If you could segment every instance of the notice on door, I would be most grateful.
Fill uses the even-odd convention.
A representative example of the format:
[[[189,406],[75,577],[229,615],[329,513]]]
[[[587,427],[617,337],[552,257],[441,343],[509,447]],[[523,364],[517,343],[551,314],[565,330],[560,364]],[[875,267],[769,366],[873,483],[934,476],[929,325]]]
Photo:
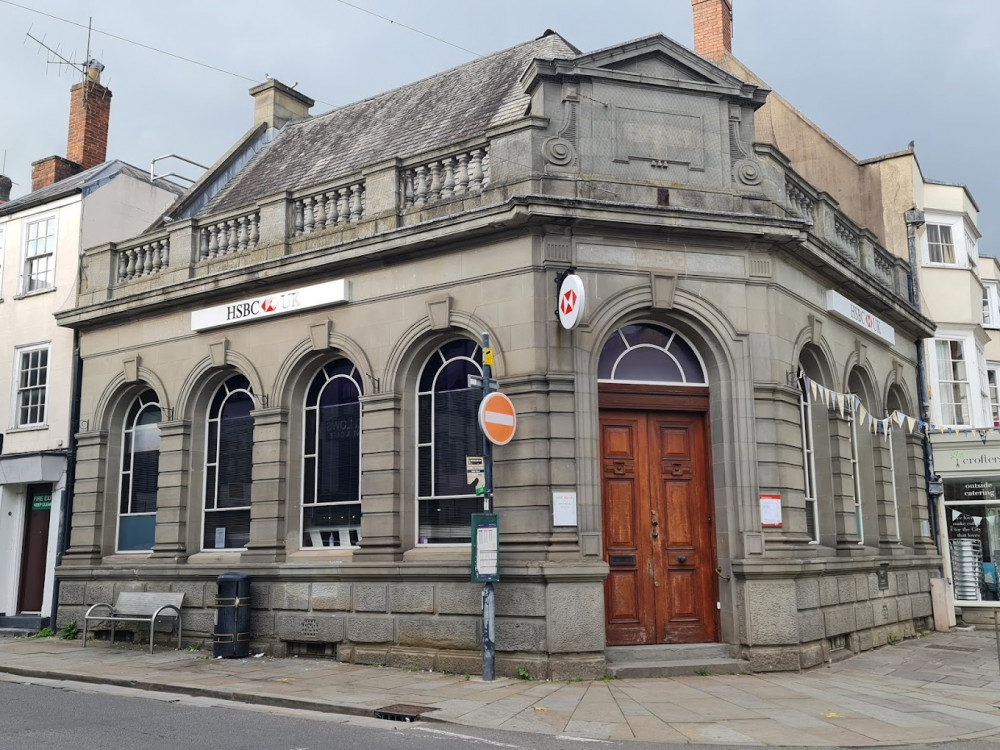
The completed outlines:
[[[51,506],[52,496],[50,492],[48,493],[37,493],[32,496],[32,503],[31,510],[51,510]]]

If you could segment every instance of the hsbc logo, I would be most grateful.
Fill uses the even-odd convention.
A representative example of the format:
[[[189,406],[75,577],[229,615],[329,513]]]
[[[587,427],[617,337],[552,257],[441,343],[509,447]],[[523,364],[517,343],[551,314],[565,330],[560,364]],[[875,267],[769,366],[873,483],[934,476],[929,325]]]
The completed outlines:
[[[570,289],[563,294],[560,304],[560,310],[563,315],[569,315],[575,308],[578,300],[578,296],[574,290]]]
[[[570,330],[576,327],[583,317],[585,305],[585,289],[582,279],[574,273],[566,275],[559,289],[558,306],[558,315],[560,322],[564,328]]]
[[[288,292],[275,297],[270,296],[257,300],[242,302],[226,306],[226,322],[270,314],[280,311],[290,311],[300,306],[299,297],[300,292]]]
[[[191,329],[197,331],[268,318],[274,316],[343,303],[349,301],[349,284],[345,278],[314,285],[202,309],[191,311]]]

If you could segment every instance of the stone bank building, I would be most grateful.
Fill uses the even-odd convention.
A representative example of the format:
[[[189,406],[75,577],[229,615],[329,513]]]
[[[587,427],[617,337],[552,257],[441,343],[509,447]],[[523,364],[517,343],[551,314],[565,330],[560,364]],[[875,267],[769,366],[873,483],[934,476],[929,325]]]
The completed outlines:
[[[609,645],[711,643],[755,669],[797,669],[930,626],[930,581],[941,564],[930,535],[920,442],[863,415],[916,414],[916,343],[933,330],[908,299],[909,268],[794,172],[780,152],[754,141],[754,115],[768,95],[659,34],[584,55],[556,33],[319,116],[309,116],[313,100],[273,80],[254,88],[255,125],[148,233],[86,250],[77,305],[58,319],[80,333],[83,379],[71,544],[61,567],[61,622],[80,617],[86,605],[132,589],[183,591],[185,633],[211,634],[216,576],[231,569],[252,575],[253,643],[274,653],[327,653],[347,661],[479,672],[481,586],[470,582],[469,515],[483,506],[466,476],[466,457],[482,455],[477,413],[484,332],[492,339],[494,375],[519,412],[515,438],[494,451],[495,502],[500,521],[500,581],[497,585],[497,670],[560,678],[603,674]],[[558,323],[556,276],[572,268],[584,284],[586,304],[580,325],[568,331]],[[576,512],[553,516],[554,494]]]

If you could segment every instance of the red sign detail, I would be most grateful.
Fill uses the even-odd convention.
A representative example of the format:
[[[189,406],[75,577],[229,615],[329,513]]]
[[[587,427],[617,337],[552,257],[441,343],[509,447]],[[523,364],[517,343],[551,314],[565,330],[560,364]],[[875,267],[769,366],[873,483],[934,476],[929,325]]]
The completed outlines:
[[[269,297],[264,299],[261,304],[261,311],[267,313],[275,311],[276,307],[272,298]]]
[[[577,293],[571,289],[565,292],[560,304],[560,310],[565,315],[569,315],[574,309],[577,303]]]

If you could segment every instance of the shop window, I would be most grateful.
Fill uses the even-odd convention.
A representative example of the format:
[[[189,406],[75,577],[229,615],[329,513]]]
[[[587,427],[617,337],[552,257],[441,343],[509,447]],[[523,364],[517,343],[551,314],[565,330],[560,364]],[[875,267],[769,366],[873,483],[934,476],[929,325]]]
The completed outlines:
[[[254,404],[252,389],[246,377],[239,375],[228,378],[217,390],[210,405],[207,435],[203,549],[244,548],[249,540],[252,477],[253,419],[251,414]]]
[[[26,223],[25,230],[26,234],[21,289],[22,294],[52,289],[54,285],[54,263],[56,222],[54,216]]]
[[[632,324],[618,329],[608,340],[602,350],[598,364],[598,379],[605,381],[654,383],[703,386],[707,384],[704,370],[694,349],[679,335],[661,326],[650,324]]]
[[[158,484],[161,410],[155,392],[149,389],[138,396],[130,408],[125,420],[123,434],[117,548],[119,552],[152,550],[154,542]]]
[[[997,565],[1000,554],[1000,500],[998,496],[998,483],[992,478],[985,477],[973,479],[950,479],[945,481],[945,509],[951,570],[956,602],[1000,602],[1000,592],[998,588]]]
[[[417,465],[418,545],[468,543],[472,512],[482,511],[482,500],[474,494],[474,487],[467,482],[466,457],[483,455],[482,436],[477,425],[477,415],[482,396],[482,387],[470,387],[469,376],[483,376],[480,364],[481,350],[478,344],[469,340],[455,340],[444,345],[434,352],[421,370],[417,396]]]
[[[340,358],[325,365],[312,381],[305,399],[304,428],[302,526],[302,548],[354,547],[359,543],[361,514],[360,485],[361,396],[363,392],[362,376],[350,361]]]
[[[15,405],[14,426],[19,428],[44,426],[46,421],[49,345],[22,348],[15,350]]]
[[[963,342],[959,340],[945,340],[939,339],[934,341],[938,379],[938,391],[940,395],[940,410],[941,420],[944,424],[959,425],[971,424],[969,393],[969,383]]]

